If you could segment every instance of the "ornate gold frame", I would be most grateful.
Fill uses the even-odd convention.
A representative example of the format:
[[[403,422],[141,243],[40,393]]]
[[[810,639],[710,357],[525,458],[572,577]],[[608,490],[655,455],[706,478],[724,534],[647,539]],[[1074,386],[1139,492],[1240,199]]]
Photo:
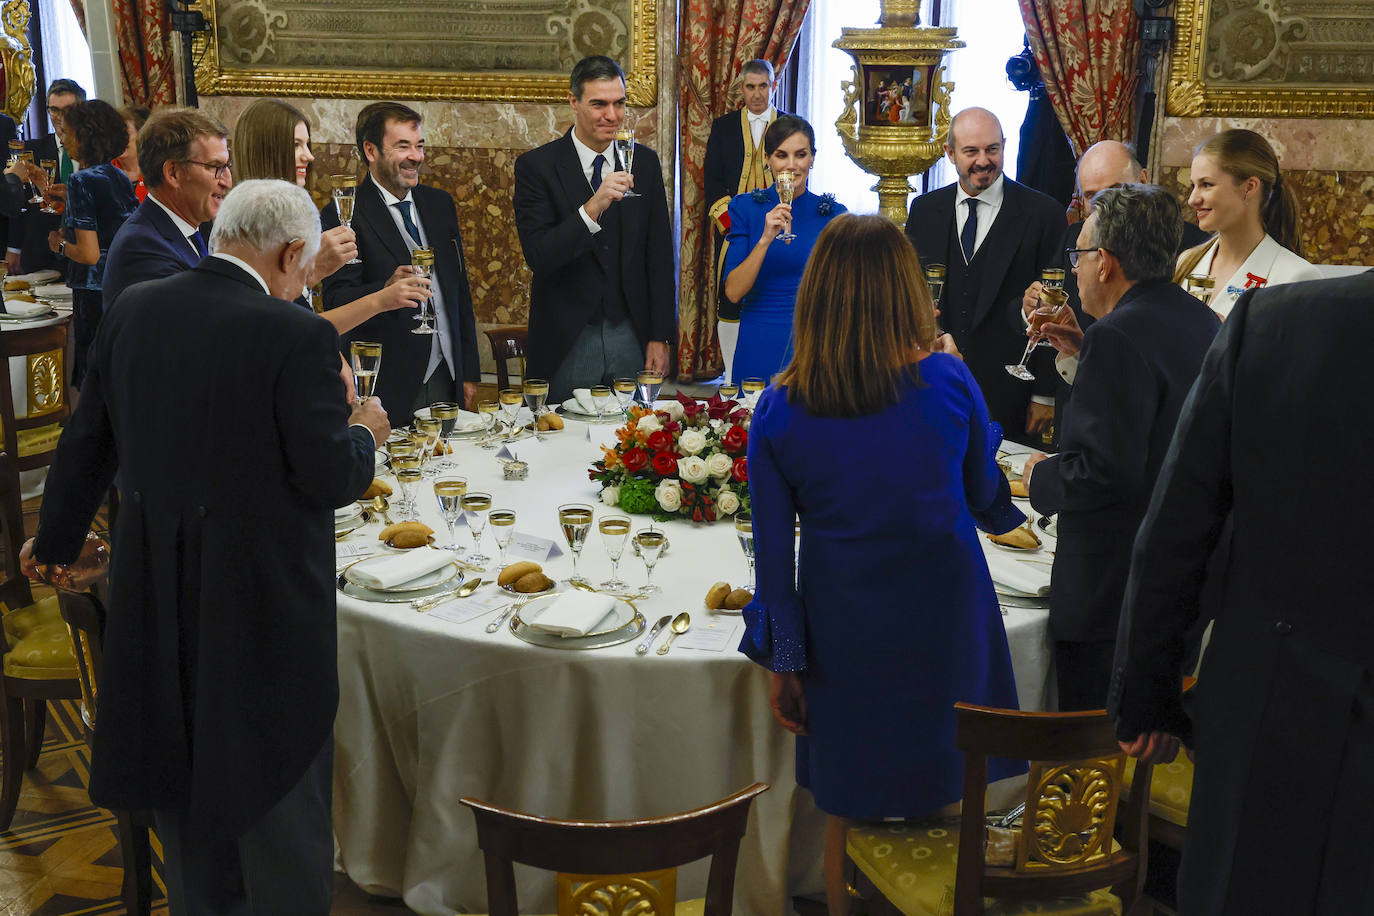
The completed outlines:
[[[1166,114],[1179,117],[1239,116],[1299,117],[1336,117],[1357,118],[1374,116],[1374,86],[1347,87],[1285,86],[1265,89],[1262,85],[1208,85],[1204,77],[1204,57],[1208,16],[1211,0],[1177,0],[1175,10],[1177,37],[1173,50],[1167,92]]]
[[[197,61],[195,75],[198,93],[209,95],[287,96],[325,98],[439,100],[562,102],[568,98],[568,74],[564,72],[466,72],[333,69],[290,70],[269,68],[224,70],[220,62],[216,23],[216,0],[198,0],[198,7],[205,16],[211,31],[195,35],[193,52]],[[628,104],[649,108],[657,102],[657,0],[631,0],[630,66],[625,66]]]

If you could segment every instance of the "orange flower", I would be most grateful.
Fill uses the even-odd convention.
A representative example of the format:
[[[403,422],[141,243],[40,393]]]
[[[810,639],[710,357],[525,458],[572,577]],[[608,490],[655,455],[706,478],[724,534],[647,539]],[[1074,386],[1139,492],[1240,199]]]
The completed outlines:
[[[604,465],[606,470],[610,470],[618,466],[620,463],[619,455],[615,449],[602,446],[604,458]]]

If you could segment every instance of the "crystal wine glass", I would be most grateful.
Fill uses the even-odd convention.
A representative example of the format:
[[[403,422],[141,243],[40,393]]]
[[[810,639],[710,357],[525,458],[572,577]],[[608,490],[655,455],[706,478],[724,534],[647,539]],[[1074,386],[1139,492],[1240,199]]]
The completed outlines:
[[[453,433],[460,410],[460,406],[453,402],[437,402],[430,405],[430,416],[441,423],[440,439],[448,446],[448,452],[452,452]],[[451,466],[454,462],[452,458],[445,458],[440,466]]]
[[[652,410],[664,380],[663,374],[659,372],[650,370],[643,370],[638,373],[636,379],[641,402],[647,407]]]
[[[462,548],[456,541],[455,528],[459,518],[463,517],[462,502],[467,490],[467,480],[460,477],[443,477],[434,482],[434,490],[439,507],[448,530],[449,542],[440,548],[452,551],[456,554],[461,552]]]
[[[623,377],[614,379],[612,385],[613,392],[622,413],[628,417],[628,411],[634,399],[638,384],[634,378]]]
[[[590,399],[597,415],[597,423],[605,423],[604,413],[613,395],[612,389],[608,386],[601,385],[593,386],[589,389]]]
[[[483,448],[490,449],[496,448],[495,436],[490,435],[496,426],[497,415],[500,411],[500,404],[494,400],[487,399],[479,402],[476,406],[477,412],[482,421],[486,433],[481,444]]]
[[[573,556],[574,566],[573,576],[568,579],[569,583],[589,584],[580,574],[578,567],[579,558],[592,522],[593,510],[590,505],[577,503],[561,505],[558,510],[559,523],[566,542]]]
[[[333,177],[333,188],[331,194],[339,219],[340,224],[346,228],[351,228],[358,181],[357,177],[353,175],[338,175]],[[345,264],[362,264],[361,260],[355,256]]]
[[[372,396],[380,366],[382,347],[381,343],[365,341],[352,341],[349,346],[357,396],[360,405]]]
[[[1065,273],[1064,268],[1054,267],[1047,267],[1042,269],[1040,281],[1043,290],[1054,290],[1064,294],[1064,301],[1067,301],[1067,294],[1064,289]],[[1046,337],[1041,337],[1037,342],[1038,347],[1053,349],[1053,345]]]
[[[488,513],[488,521],[492,529],[494,538],[500,551],[500,568],[506,568],[506,552],[514,533],[514,527],[517,517],[515,511],[507,509],[494,509]]]
[[[508,428],[508,437],[514,435],[516,419],[523,402],[523,394],[521,389],[511,388],[499,390],[498,397],[502,413]]]
[[[626,515],[617,513],[602,516],[597,525],[608,556],[612,563],[612,573],[609,579],[601,583],[601,588],[621,590],[628,588],[628,584],[618,576],[618,566],[627,542],[631,527],[631,519]]]
[[[484,492],[472,492],[462,497],[461,503],[468,527],[473,537],[473,551],[466,557],[467,561],[475,565],[484,566],[491,558],[481,553],[480,542],[482,534],[485,529],[492,504],[491,494]]]
[[[397,481],[401,488],[403,505],[402,513],[406,520],[417,520],[419,516],[416,500],[416,490],[424,478],[418,466],[412,468],[404,468],[395,471]],[[414,460],[418,461],[418,457]]]
[[[748,583],[745,588],[751,592],[755,591],[755,550],[751,516],[746,513],[738,513],[735,517],[735,527],[737,536],[748,565]]]
[[[795,188],[795,174],[790,171],[781,171],[775,176],[774,183],[780,202],[790,206],[793,201]],[[791,232],[791,224],[789,219],[787,228],[775,238],[787,244],[796,239],[796,235]]]
[[[622,170],[632,174],[632,166],[635,148],[635,126],[632,117],[627,113],[614,134],[614,148],[619,159]],[[623,198],[633,198],[641,196],[631,189],[627,189],[623,194]]]
[[[637,550],[646,568],[646,585],[640,590],[641,594],[647,596],[656,593],[660,588],[652,583],[653,570],[666,544],[666,537],[663,532],[655,529],[649,528],[638,531],[635,536]]]
[[[718,393],[723,400],[738,400],[740,393],[740,385],[732,383],[727,383],[719,386]]]
[[[45,175],[45,191],[57,182],[58,172],[58,161],[54,159],[43,159],[38,162]],[[63,211],[57,207],[55,200],[39,195],[43,202],[41,212],[53,215],[59,214]]]
[[[742,380],[741,387],[746,407],[751,411],[756,409],[759,398],[767,386],[767,382],[764,378],[752,377]]]
[[[417,432],[422,434],[423,438],[421,454],[424,467],[424,473],[426,477],[432,478],[438,475],[433,460],[441,436],[443,424],[442,420],[431,417],[417,417],[415,421],[415,428]]]
[[[414,275],[423,279],[428,279],[432,273],[434,262],[434,254],[431,248],[414,248],[411,253],[411,263],[414,269]],[[414,334],[432,335],[437,333],[437,329],[431,322],[433,315],[433,302],[431,298],[426,298],[420,305],[420,323],[410,332]]]
[[[1036,376],[1024,365],[1040,339],[1039,329],[1056,315],[1067,300],[1067,295],[1062,288],[1043,287],[1040,297],[1041,304],[1029,316],[1031,335],[1022,357],[1018,364],[1009,364],[1004,367],[1009,374],[1024,381],[1033,381]]]
[[[544,411],[549,388],[549,381],[541,379],[527,379],[522,384],[522,392],[526,406],[531,410],[532,418],[536,421]]]

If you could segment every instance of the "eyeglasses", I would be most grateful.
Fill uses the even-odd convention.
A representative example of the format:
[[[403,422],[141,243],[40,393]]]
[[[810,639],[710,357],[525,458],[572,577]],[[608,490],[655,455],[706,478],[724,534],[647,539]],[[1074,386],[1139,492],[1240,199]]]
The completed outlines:
[[[198,165],[212,171],[213,177],[217,180],[223,177],[225,173],[232,170],[232,161],[227,161],[223,163],[217,163],[205,162],[194,160],[181,160],[185,163]]]
[[[1114,254],[1111,250],[1098,246],[1086,248],[1070,248],[1065,250],[1071,268],[1077,268],[1079,265],[1079,258],[1080,254],[1089,252],[1104,251]]]

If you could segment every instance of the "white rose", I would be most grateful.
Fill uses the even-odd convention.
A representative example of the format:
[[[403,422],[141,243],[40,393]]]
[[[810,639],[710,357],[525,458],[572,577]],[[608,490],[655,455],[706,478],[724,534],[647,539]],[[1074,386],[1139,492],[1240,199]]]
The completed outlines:
[[[727,487],[719,492],[716,499],[716,506],[718,511],[723,515],[733,515],[740,507],[740,501],[736,493],[731,489]]]
[[[712,477],[718,479],[723,479],[731,475],[733,464],[732,460],[728,455],[718,451],[709,456],[705,461],[707,473]]]
[[[710,419],[709,422],[710,429],[715,433],[719,434],[726,425],[727,421],[723,419]]]
[[[707,445],[706,436],[700,431],[696,429],[686,429],[680,435],[678,441],[678,449],[687,455],[698,455]]]
[[[678,481],[664,478],[657,486],[655,490],[655,497],[660,507],[666,512],[677,512],[681,506],[682,492]]]
[[[685,416],[685,412],[682,404],[676,401],[671,401],[661,405],[655,404],[655,410],[668,414],[671,420],[681,422]]]
[[[647,414],[639,419],[636,426],[638,431],[648,434],[661,430],[663,428],[662,423],[655,414]]]
[[[678,473],[680,478],[688,483],[697,484],[704,483],[708,477],[706,463],[702,458],[695,456],[691,456],[678,459]]]
[[[604,488],[601,493],[601,501],[607,506],[614,506],[618,505],[620,488],[618,485],[612,485]]]

